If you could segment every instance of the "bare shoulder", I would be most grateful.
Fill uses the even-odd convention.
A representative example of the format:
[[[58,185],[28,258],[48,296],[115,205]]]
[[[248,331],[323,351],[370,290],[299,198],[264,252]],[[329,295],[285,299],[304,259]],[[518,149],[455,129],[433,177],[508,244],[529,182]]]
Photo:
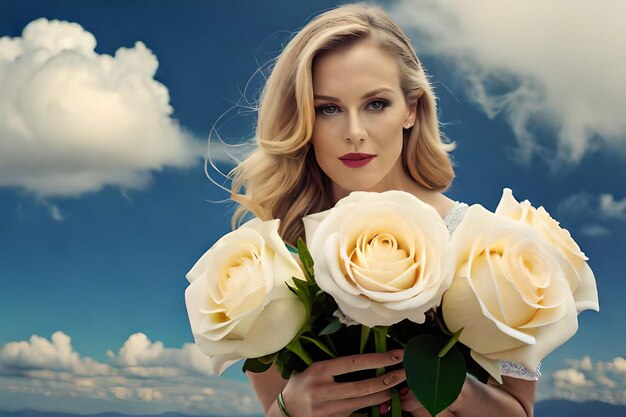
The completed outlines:
[[[267,371],[260,373],[254,373],[247,370],[246,375],[250,381],[255,392],[266,413],[276,399],[278,395],[283,389],[287,383],[280,375],[274,363]]]
[[[446,196],[440,193],[439,193],[434,196],[433,200],[429,203],[437,210],[442,219],[445,219],[447,215],[457,204],[455,200],[453,200]]]

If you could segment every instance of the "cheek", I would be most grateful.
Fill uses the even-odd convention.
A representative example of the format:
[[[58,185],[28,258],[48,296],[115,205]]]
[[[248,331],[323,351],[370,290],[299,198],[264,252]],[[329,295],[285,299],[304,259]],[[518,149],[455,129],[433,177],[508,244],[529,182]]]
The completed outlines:
[[[326,166],[331,158],[334,158],[334,154],[336,147],[332,140],[332,136],[328,130],[321,128],[316,125],[311,141],[314,151],[315,157],[319,165],[322,167]]]

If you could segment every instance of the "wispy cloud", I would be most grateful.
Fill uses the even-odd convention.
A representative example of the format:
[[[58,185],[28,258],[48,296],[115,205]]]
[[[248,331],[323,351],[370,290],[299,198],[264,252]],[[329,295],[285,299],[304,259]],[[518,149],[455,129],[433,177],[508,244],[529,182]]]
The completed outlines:
[[[610,193],[603,193],[596,195],[583,190],[566,198],[558,205],[556,210],[559,215],[572,219],[584,221],[591,219],[596,222],[626,221],[626,198],[618,199]],[[606,227],[600,224],[592,223],[594,224],[584,224],[581,228],[581,233],[590,236],[606,236],[610,235],[610,230]]]
[[[584,190],[566,197],[557,207],[556,211],[558,215],[571,220],[575,220],[583,222],[580,228],[581,234],[592,237],[605,237],[611,235],[610,228],[599,223],[603,222],[626,221],[626,198],[618,199],[613,195],[609,193],[603,193],[595,195]],[[587,223],[591,218],[594,223]]]
[[[185,132],[171,116],[173,110],[169,103],[169,89],[154,79],[158,64],[156,56],[140,41],[130,48],[119,48],[113,56],[95,53],[96,38],[78,24],[42,18],[29,23],[24,29],[21,37],[0,37],[0,158],[0,186],[19,187],[40,196],[76,196],[86,192],[97,191],[107,185],[130,189],[140,189],[150,182],[152,170],[162,170],[165,166],[187,167],[204,155],[204,144]],[[52,211],[53,218],[61,218],[60,214]]]
[[[491,117],[503,112],[515,135],[518,146],[514,159],[528,163],[534,155],[543,158],[556,170],[565,165],[573,166],[588,153],[603,148],[626,156],[626,118],[622,117],[626,104],[626,92],[623,75],[626,71],[626,55],[622,53],[626,29],[622,18],[626,13],[626,3],[603,0],[592,2],[572,2],[565,0],[527,2],[494,0],[467,1],[459,0],[401,0],[388,6],[394,17],[413,36],[419,56],[424,54],[442,58],[451,64],[450,68],[458,73],[470,97]],[[540,142],[536,134],[539,125],[556,137],[550,143]]]
[[[592,224],[590,225],[586,225],[581,227],[581,234],[586,236],[593,237],[606,237],[611,235],[611,230],[606,227],[599,225]]]
[[[243,382],[209,376],[207,359],[194,344],[185,344],[180,348],[165,348],[162,342],[152,342],[146,335],[139,333],[131,335],[117,352],[107,351],[108,363],[103,363],[82,356],[72,348],[70,337],[60,331],[53,334],[50,340],[33,334],[29,341],[10,342],[0,348],[0,402],[5,409],[16,410],[37,406],[40,410],[78,413],[114,411],[128,413],[151,414],[174,411],[190,414],[259,415],[262,411],[250,386]]]

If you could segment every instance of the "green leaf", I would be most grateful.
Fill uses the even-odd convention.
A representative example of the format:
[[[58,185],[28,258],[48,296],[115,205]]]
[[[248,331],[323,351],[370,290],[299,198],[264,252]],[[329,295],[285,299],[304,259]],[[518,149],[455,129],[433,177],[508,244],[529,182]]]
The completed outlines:
[[[294,277],[293,276],[292,280],[296,288],[305,295],[308,296],[309,291],[308,290],[308,282]]]
[[[288,283],[285,283],[290,291],[300,298],[302,298],[298,289],[289,285]]]
[[[318,333],[320,336],[325,335],[329,335],[335,333],[340,330],[343,326],[343,325],[338,318],[334,320],[333,320]]]
[[[403,362],[407,377],[407,384],[415,396],[433,417],[442,411],[455,401],[460,393],[466,377],[466,369],[463,357],[459,350],[454,346],[441,359],[438,355],[447,342],[447,338],[440,336],[423,334],[413,338],[406,344]]]
[[[262,363],[271,365],[275,358],[276,354],[277,353],[273,353],[268,355],[267,355],[256,358],[257,359]]]
[[[361,325],[361,333],[360,344],[359,353],[364,353],[365,347],[369,338],[370,333],[372,329],[364,325]]]
[[[324,343],[319,340],[316,339],[308,336],[303,335],[302,334],[301,339],[306,340],[314,344],[315,345],[321,350],[331,357],[331,358],[335,358],[336,356]]]
[[[313,281],[314,279],[314,262],[312,257],[306,245],[306,244],[302,238],[298,238],[297,245],[298,254],[301,261],[304,267],[308,277]]]
[[[265,371],[271,367],[272,362],[270,360],[269,364],[263,362],[258,358],[250,358],[245,361],[242,367],[243,372],[249,371],[255,373],[260,373]]]

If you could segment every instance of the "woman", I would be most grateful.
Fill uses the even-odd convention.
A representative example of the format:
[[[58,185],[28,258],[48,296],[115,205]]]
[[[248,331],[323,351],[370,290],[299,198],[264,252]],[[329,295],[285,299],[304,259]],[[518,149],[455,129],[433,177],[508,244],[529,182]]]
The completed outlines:
[[[305,26],[290,42],[277,60],[261,96],[257,130],[258,149],[234,170],[232,198],[241,204],[232,221],[237,222],[248,211],[263,219],[281,218],[280,233],[285,241],[292,243],[304,235],[303,216],[330,208],[341,198],[356,190],[379,191],[394,189],[410,192],[436,209],[443,218],[462,205],[441,194],[451,185],[454,175],[448,153],[454,149],[454,143],[443,143],[439,132],[434,94],[409,40],[381,9],[363,4],[348,4],[321,14]],[[293,375],[288,381],[282,379],[274,367],[261,374],[247,373],[267,416],[284,416],[276,400],[281,392],[287,414],[293,417],[326,416],[347,416],[361,408],[379,404],[383,413],[389,410],[390,389],[407,378],[402,370],[393,371],[379,377],[357,382],[336,383],[333,376],[363,369],[374,369],[399,363],[402,359],[402,350],[345,357],[315,363],[304,371]],[[460,396],[441,416],[532,416],[536,382],[532,372],[505,369],[503,385],[491,379],[487,385],[467,376]],[[429,415],[409,390],[401,391],[402,408],[415,416]]]

